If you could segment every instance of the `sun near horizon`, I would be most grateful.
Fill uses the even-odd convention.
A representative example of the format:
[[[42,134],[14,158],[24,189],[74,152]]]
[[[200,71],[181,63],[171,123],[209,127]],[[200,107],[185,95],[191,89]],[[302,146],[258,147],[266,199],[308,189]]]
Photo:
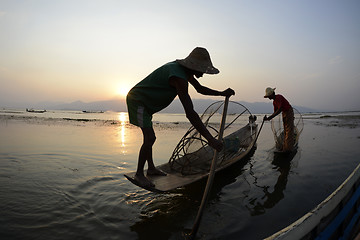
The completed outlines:
[[[123,98],[127,98],[126,97],[128,93],[132,87],[129,84],[125,83],[120,83],[115,90],[116,90],[116,95]]]

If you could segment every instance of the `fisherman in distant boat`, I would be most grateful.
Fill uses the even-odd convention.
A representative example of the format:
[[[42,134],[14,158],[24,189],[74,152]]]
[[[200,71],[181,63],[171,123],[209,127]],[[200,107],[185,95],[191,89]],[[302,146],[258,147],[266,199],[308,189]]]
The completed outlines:
[[[264,121],[268,121],[272,119],[281,113],[282,113],[283,124],[284,128],[284,141],[282,149],[278,149],[284,152],[289,152],[293,151],[295,142],[295,135],[294,118],[294,114],[293,109],[289,102],[283,96],[279,94],[275,94],[275,88],[268,87],[265,91],[265,95],[264,98],[268,98],[273,101],[274,111],[274,113],[268,117],[265,114],[264,119]]]
[[[208,142],[211,147],[219,151],[223,148],[223,143],[213,137],[204,125],[199,116],[195,111],[188,90],[189,83],[195,88],[197,92],[204,95],[221,96],[230,96],[236,93],[230,88],[223,91],[219,91],[208,88],[200,84],[196,78],[202,77],[204,73],[211,74],[216,74],[220,71],[213,66],[208,52],[205,48],[197,47],[184,59],[180,59],[168,63],[158,68],[132,88],[128,93],[126,98],[129,116],[129,122],[141,128],[143,135],[143,143],[139,152],[138,164],[135,178],[142,186],[153,187],[154,185],[144,174],[144,167],[146,160],[148,163],[147,175],[156,175],[165,176],[166,174],[155,167],[152,154],[152,147],[155,142],[156,138],[152,123],[152,115],[160,111],[165,108],[178,96],[184,108],[187,117],[191,123]]]

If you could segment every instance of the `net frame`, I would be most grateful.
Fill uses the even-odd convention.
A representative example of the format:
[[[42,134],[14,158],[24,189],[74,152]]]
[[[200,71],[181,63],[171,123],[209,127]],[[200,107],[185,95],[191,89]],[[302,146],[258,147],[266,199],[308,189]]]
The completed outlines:
[[[276,149],[282,150],[284,139],[284,128],[283,119],[281,113],[271,120],[271,128],[274,136],[275,144]],[[302,114],[295,108],[293,108],[294,114],[294,128],[295,134],[294,132],[295,139],[295,143],[297,143],[301,134],[303,130],[304,124]]]
[[[214,151],[209,145],[207,140],[192,126],[191,126],[181,139],[175,148],[169,160],[169,164],[171,169],[184,175],[189,175],[208,172],[210,169],[211,161]],[[219,152],[217,164],[218,168],[227,160],[241,154],[255,133],[244,139],[236,139],[236,132],[250,122],[246,119],[246,124],[242,116],[253,116],[249,110],[243,105],[234,101],[229,101],[227,120],[225,124],[223,139],[222,139],[224,146],[223,151]],[[224,101],[218,101],[211,104],[200,117],[205,126],[214,137],[218,137],[218,129],[220,124],[217,120],[221,117],[224,105]],[[234,143],[231,138],[233,134],[235,141]],[[205,160],[204,158],[209,158]]]

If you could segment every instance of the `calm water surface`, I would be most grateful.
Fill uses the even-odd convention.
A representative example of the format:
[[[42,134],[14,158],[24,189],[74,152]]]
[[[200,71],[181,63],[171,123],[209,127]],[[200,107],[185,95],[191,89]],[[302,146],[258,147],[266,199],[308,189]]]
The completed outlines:
[[[192,228],[205,186],[205,181],[170,194],[155,194],[139,188],[127,181],[123,174],[136,169],[138,150],[142,141],[141,131],[127,123],[127,115],[123,113],[83,114],[76,112],[51,112],[46,115],[9,111],[0,112],[0,239],[184,239],[183,234]],[[319,114],[305,115],[305,124],[297,153],[285,160],[273,155],[274,141],[269,123],[265,123],[259,138],[257,148],[249,158],[216,177],[211,197],[205,211],[198,234],[199,239],[262,239],[285,227],[312,209],[336,189],[360,162],[360,114],[331,113],[326,116]],[[190,126],[183,115],[160,114],[154,118],[157,140],[154,146],[154,157],[156,165],[167,162],[178,141]]]

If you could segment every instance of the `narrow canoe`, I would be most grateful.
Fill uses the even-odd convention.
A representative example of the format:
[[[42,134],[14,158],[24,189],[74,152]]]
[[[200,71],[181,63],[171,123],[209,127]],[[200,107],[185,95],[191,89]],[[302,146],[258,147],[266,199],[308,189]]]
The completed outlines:
[[[278,240],[282,239],[287,240],[310,239],[354,239],[355,236],[360,226],[359,220],[360,214],[360,163],[349,176],[337,189],[315,208],[287,227],[279,231],[266,239],[267,240]]]
[[[250,123],[224,138],[225,146],[224,150],[219,153],[219,163],[216,172],[221,171],[240,161],[248,155],[253,148],[255,144],[257,133],[257,124],[253,123]],[[167,173],[167,176],[147,176],[155,185],[155,187],[142,187],[135,179],[135,172],[131,172],[124,174],[126,178],[134,184],[150,191],[159,192],[168,192],[195,182],[196,182],[209,176],[209,171],[203,171],[203,169],[195,170],[196,173],[192,174],[182,174],[180,169],[174,165],[174,163],[169,161],[169,162],[156,167]],[[201,157],[196,165],[202,168],[210,168],[211,161],[213,154],[213,152],[208,145],[207,147],[200,149],[198,153]],[[226,143],[233,139],[236,139],[237,144],[229,144],[228,148]],[[228,158],[230,153],[232,157]],[[146,176],[146,171],[143,172]]]

